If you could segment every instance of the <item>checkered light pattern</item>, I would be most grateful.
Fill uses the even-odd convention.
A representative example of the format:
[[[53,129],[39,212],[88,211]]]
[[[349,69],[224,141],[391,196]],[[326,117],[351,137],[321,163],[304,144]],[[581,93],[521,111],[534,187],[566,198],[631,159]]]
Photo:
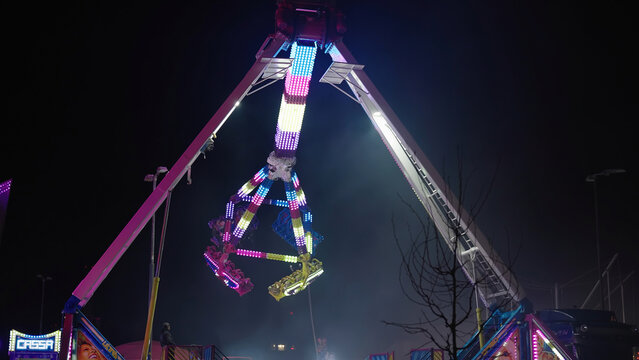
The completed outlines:
[[[300,45],[296,42],[291,47],[290,58],[294,59],[285,79],[285,89],[282,97],[280,110],[275,138],[275,151],[277,156],[284,157],[293,157],[297,149],[301,127],[305,110],[306,98],[308,94],[310,81],[317,50],[315,46]]]

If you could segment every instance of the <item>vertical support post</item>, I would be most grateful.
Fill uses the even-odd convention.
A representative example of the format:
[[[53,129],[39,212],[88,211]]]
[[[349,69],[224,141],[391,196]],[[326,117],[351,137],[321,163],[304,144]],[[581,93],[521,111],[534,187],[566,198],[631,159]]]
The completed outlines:
[[[39,334],[43,334],[43,313],[44,305],[45,293],[44,295],[45,289],[45,281],[46,281],[44,276],[42,276],[42,283],[41,298],[40,317],[39,330]]]
[[[149,278],[149,298],[148,300],[150,304],[152,294],[154,273],[155,261],[155,241],[156,219],[156,214],[154,211],[151,220],[151,246],[150,255]],[[153,178],[152,187],[153,191],[155,191],[157,184],[157,173]]]
[[[555,309],[558,309],[559,307],[559,286],[557,282],[555,282],[554,287],[554,300]]]
[[[39,274],[35,276],[41,279],[42,283],[41,296],[40,320],[39,327],[39,334],[43,334],[43,312],[44,308],[45,290],[45,282],[49,280],[52,280],[52,277],[43,274]]]
[[[61,339],[61,343],[59,359],[66,360],[70,360],[71,356],[72,336],[73,325],[74,319],[74,314],[70,313],[65,313],[63,316],[63,330]]]
[[[593,186],[594,205],[595,217],[595,225],[596,247],[597,265],[599,277],[599,283],[601,284],[603,281],[603,276],[601,264],[600,245],[599,226],[598,203],[596,177],[592,180]],[[602,285],[600,288],[601,310],[604,310],[605,303],[604,296],[604,290]]]
[[[470,254],[472,262],[473,280],[474,287],[476,287],[475,291],[476,313],[476,317],[480,349],[484,347],[484,339],[482,329],[481,314],[481,310],[479,302],[479,294],[478,285],[476,281],[475,262],[474,263],[475,251]]]
[[[624,323],[626,322],[625,315],[625,308],[624,291],[624,287],[623,285],[624,281],[622,278],[621,285],[621,289],[620,287],[621,294],[621,298],[622,316],[622,322]]]
[[[611,308],[611,297],[610,284],[609,275],[609,271],[606,271],[607,293],[608,291],[608,309],[610,312]]]
[[[147,321],[144,340],[143,344],[143,348],[141,356],[141,360],[146,360],[149,353],[151,332],[155,310],[156,305],[157,295],[159,284],[159,277],[154,277],[151,299],[149,306],[147,317]]]
[[[480,349],[482,349],[484,345],[484,339],[482,330],[481,325],[481,309],[478,305],[476,308],[476,318],[477,322],[480,347]]]

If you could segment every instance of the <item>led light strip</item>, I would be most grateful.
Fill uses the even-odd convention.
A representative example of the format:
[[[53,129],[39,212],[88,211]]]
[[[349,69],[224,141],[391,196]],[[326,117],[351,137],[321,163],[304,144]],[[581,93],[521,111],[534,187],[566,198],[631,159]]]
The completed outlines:
[[[552,343],[546,338],[540,329],[536,329],[534,337],[536,337],[536,335],[539,335],[546,345],[548,345],[554,354],[561,360],[565,360],[565,359]],[[537,358],[537,356],[534,357]]]
[[[300,207],[306,206],[306,198],[304,193],[301,187],[299,179],[296,172],[292,172],[291,181],[295,190],[298,202]],[[304,240],[307,252],[313,254],[313,236],[310,231],[306,231],[304,235]],[[309,211],[304,214],[304,218],[302,224],[302,231],[304,231],[303,224],[305,222],[312,223],[312,215],[310,211]],[[297,237],[296,242],[297,244]]]
[[[207,252],[205,252],[204,255],[207,260],[207,263],[217,277],[222,279],[225,285],[235,290],[239,288],[239,284],[237,280],[233,279],[233,277],[229,274],[220,268]]]
[[[234,208],[234,203],[231,201],[227,203],[225,214],[225,219],[231,219],[233,218]]]
[[[311,232],[309,231],[307,231],[304,236],[305,240],[306,246],[307,251],[311,254],[313,253],[313,236]]]
[[[289,203],[290,214],[293,228],[293,232],[298,250],[299,253],[302,254],[306,252],[306,244],[304,231],[303,224],[301,220],[301,216],[299,208],[299,202],[292,182],[285,182],[285,191],[287,199]]]
[[[306,200],[305,194],[300,185],[299,177],[297,176],[296,172],[293,172],[291,177],[294,187],[296,191],[298,200],[301,207],[306,206],[307,203]]]
[[[247,182],[238,190],[237,194],[240,198],[248,195],[267,177],[268,173],[268,166],[264,167],[254,175],[252,179]]]
[[[264,166],[248,181],[237,191],[236,196],[240,198],[243,198],[247,196],[259,185],[261,185],[268,175],[268,166]],[[234,211],[233,196],[227,205],[225,216],[225,224],[223,238],[223,242],[227,243],[231,241],[231,235],[230,230]],[[254,214],[248,216],[246,211],[241,220],[245,220],[246,215],[249,222],[242,225],[246,226],[242,229],[237,225],[233,233],[236,243],[242,237]],[[255,199],[255,201],[259,201],[259,199]],[[237,232],[239,236],[235,236]]]
[[[231,237],[230,233],[232,218],[233,220],[234,208],[234,204],[231,200],[227,204],[225,216],[225,222],[223,238],[223,242],[229,242]]]
[[[0,184],[0,195],[10,191],[12,180],[8,180]]]
[[[273,182],[273,181],[267,178],[262,181],[259,187],[256,194],[253,198],[248,208],[244,213],[233,232],[233,243],[236,244],[241,239],[266,195],[267,195]]]
[[[298,257],[296,256],[277,254],[251,250],[241,249],[237,249],[236,252],[237,255],[250,257],[257,258],[262,258],[272,260],[282,261],[292,263],[298,262]]]
[[[263,204],[271,205],[281,207],[288,207],[288,203],[286,200],[272,199],[265,198],[263,201]],[[253,198],[252,196],[244,196],[246,197],[242,197],[242,201],[251,202]]]
[[[303,285],[307,286],[311,283],[318,277],[323,274],[324,270],[321,268],[315,272],[310,274],[308,278],[306,279],[305,283],[301,281],[295,283],[295,284],[288,288],[284,290],[285,295],[288,296],[294,295],[302,289],[300,289]]]
[[[510,333],[502,344],[502,347],[507,349],[508,343],[508,342],[512,340],[512,342],[514,345],[515,359],[519,359],[516,357],[517,351],[517,336],[514,334],[518,332],[517,328],[513,328]],[[497,357],[501,356],[502,352],[498,350],[497,355]]]
[[[291,47],[290,58],[293,59],[292,65],[286,76],[284,93],[282,97],[275,140],[276,155],[286,157],[293,157],[298,145],[300,132],[304,115],[306,100],[309,90],[309,86],[310,82],[317,49],[315,46],[308,46],[300,45],[296,42]]]

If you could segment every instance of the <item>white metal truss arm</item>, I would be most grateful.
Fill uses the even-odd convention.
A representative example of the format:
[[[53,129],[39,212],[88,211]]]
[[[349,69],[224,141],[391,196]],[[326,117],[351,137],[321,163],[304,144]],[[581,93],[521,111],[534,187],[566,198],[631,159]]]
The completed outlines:
[[[500,304],[513,300],[517,302],[524,298],[525,294],[511,273],[466,212],[438,173],[363,70],[363,65],[353,66],[344,79],[370,119],[397,164],[440,233],[456,256],[470,281],[474,283],[476,279],[482,279],[478,284],[479,292],[485,305]],[[329,51],[334,63],[358,64],[343,42],[335,42]]]
[[[279,33],[268,37],[257,54],[255,62],[241,81],[208,122],[150,195],[141,206],[94,266],[73,292],[74,297],[80,307],[84,306],[140,232],[168,195],[179,182],[191,166],[212,140],[217,132],[237,106],[261,77],[266,68],[283,47],[287,45],[287,39]]]

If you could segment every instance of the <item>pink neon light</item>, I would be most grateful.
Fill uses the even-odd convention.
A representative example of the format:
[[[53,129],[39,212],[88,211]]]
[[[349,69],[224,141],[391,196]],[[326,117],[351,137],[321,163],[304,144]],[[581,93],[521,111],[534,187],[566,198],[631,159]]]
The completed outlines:
[[[297,95],[293,95],[286,93],[285,92],[283,97],[286,105],[306,105],[306,96]]]
[[[228,218],[225,222],[225,225],[223,237],[223,242],[229,242],[230,240],[230,234],[231,222]]]
[[[245,278],[241,270],[234,268],[234,266],[227,258],[226,262],[219,262],[219,253],[209,254],[213,250],[209,250],[203,254],[209,266],[213,271],[216,277],[222,281],[227,286],[235,290],[241,296],[253,289],[253,285],[249,278]],[[216,254],[216,259],[211,255]]]
[[[255,174],[254,175],[251,180],[250,179],[252,185],[256,186],[260,184],[266,177],[266,175],[264,171],[262,169]]]
[[[5,194],[3,193],[8,193],[10,190],[12,182],[12,179],[11,179],[1,183],[0,184],[0,195]]]
[[[239,197],[243,197],[247,195],[257,186],[263,182],[266,177],[266,172],[262,169],[254,175],[253,178],[246,183],[238,190],[237,194]]]
[[[253,178],[253,180],[258,181],[264,179],[266,176],[266,174],[261,170],[255,174]]]
[[[256,194],[257,195],[254,195],[251,203],[257,205],[255,206],[260,206],[264,200],[264,197],[260,195]]]
[[[537,334],[533,334],[533,360],[538,360],[539,356],[538,351],[538,345]]]
[[[285,84],[285,90],[288,95],[307,97],[309,90],[309,85],[311,78],[310,76],[306,76],[294,75],[290,73],[286,75]]]
[[[300,207],[306,206],[306,199],[302,189],[301,188],[300,184],[299,179],[296,173],[293,173],[292,178],[291,178],[295,189],[298,193],[299,191],[298,198],[298,202]]]
[[[258,251],[249,250],[243,249],[237,249],[236,251],[237,255],[245,256],[249,257],[260,258],[266,258],[266,253]]]

